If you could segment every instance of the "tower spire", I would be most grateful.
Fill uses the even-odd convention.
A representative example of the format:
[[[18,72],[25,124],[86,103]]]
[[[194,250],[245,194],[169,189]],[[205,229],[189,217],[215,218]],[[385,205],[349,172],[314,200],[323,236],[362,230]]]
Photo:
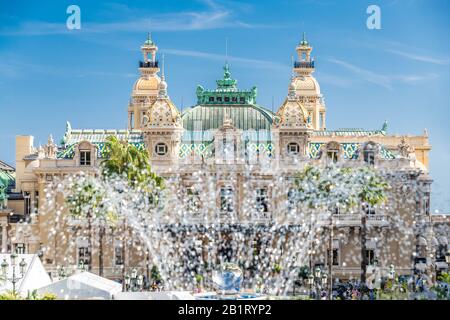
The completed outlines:
[[[163,52],[162,57],[162,79],[164,79],[165,75],[165,55]]]
[[[162,58],[162,65],[161,82],[159,83],[158,92],[158,99],[164,99],[168,98],[167,91],[167,84],[165,80],[165,56],[163,53]]]
[[[225,40],[225,63],[227,66],[228,62],[228,37],[226,37]]]

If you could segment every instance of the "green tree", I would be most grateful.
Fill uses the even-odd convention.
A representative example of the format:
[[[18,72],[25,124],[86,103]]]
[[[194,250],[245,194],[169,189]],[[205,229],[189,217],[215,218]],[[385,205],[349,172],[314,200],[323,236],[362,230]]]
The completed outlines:
[[[78,219],[86,220],[88,224],[88,249],[89,263],[88,267],[90,271],[92,267],[92,224],[95,218],[99,218],[105,215],[104,210],[104,205],[103,205],[106,194],[101,184],[92,176],[85,176],[83,175],[76,178],[69,191],[69,195],[66,197],[66,201],[70,214],[74,217]],[[101,274],[104,272],[101,264],[98,272]],[[103,247],[101,243],[99,247]],[[100,254],[104,254],[101,251]],[[100,236],[100,241],[102,240]]]
[[[358,207],[358,210],[363,207],[363,210],[370,209],[382,203],[386,200],[386,190],[390,187],[385,180],[374,168],[368,167],[351,168],[349,167],[338,167],[331,165],[323,168],[310,166],[306,166],[303,170],[297,173],[295,181],[299,195],[299,201],[304,203],[311,209],[328,209],[333,210],[348,209]],[[361,282],[365,284],[366,278],[367,259],[366,254],[366,236],[367,232],[366,215],[364,211],[362,215],[361,248]],[[331,250],[332,238],[331,234],[332,228],[330,224],[330,235],[329,254],[330,270],[331,272],[332,248]]]
[[[135,145],[130,143],[126,140],[121,140],[116,136],[109,136],[106,140],[105,151],[105,158],[101,164],[101,171],[102,175],[105,179],[119,177],[125,177],[131,187],[137,190],[152,204],[156,205],[159,201],[161,190],[164,189],[164,182],[163,178],[154,173],[151,169],[148,153],[146,149],[140,149]],[[126,239],[127,225],[126,219],[123,219],[124,242],[122,247],[124,260],[123,275],[125,278],[126,266],[126,247],[125,243]]]
[[[385,202],[387,198],[386,191],[389,187],[389,186],[385,179],[372,168],[370,167],[361,167],[357,169],[357,185],[359,186],[357,195],[359,202],[362,206],[362,218],[361,222],[362,224],[360,236],[361,236],[361,282],[363,285],[366,281],[366,275],[368,262],[366,252],[367,222],[367,218],[366,214],[367,210],[371,210],[375,207]]]

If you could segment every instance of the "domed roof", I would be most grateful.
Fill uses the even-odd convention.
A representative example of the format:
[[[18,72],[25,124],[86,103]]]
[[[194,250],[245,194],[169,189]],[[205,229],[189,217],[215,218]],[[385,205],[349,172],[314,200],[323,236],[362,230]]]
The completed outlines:
[[[274,123],[276,127],[295,128],[299,128],[311,127],[308,118],[308,112],[299,101],[287,98],[281,106],[278,111],[275,118]]]
[[[317,81],[314,77],[310,76],[299,76],[301,77],[296,77],[294,81],[294,85],[297,92],[297,95],[320,95],[320,87]]]
[[[151,128],[152,127],[165,128],[163,127],[172,128],[182,128],[181,121],[181,117],[179,112],[175,105],[168,99],[160,99],[158,98],[153,104],[147,114],[148,118],[148,122],[146,126]]]
[[[142,90],[146,91],[151,90],[158,90],[159,82],[160,84],[160,78],[155,75],[156,76],[146,78],[144,77],[139,78],[135,83],[133,89],[137,91],[142,91]]]
[[[271,127],[273,114],[269,111],[257,105],[198,105],[184,112],[182,118],[183,122],[183,126],[186,130],[193,131],[199,130],[204,131],[217,129],[223,125],[224,119],[229,118],[231,121],[234,127],[243,130],[270,130]]]
[[[158,128],[182,128],[181,116],[178,110],[167,95],[167,84],[163,74],[160,82],[158,88],[158,95],[156,101],[152,105],[147,113],[146,117],[144,121],[147,128],[157,127]]]
[[[234,127],[243,130],[265,130],[270,131],[273,117],[274,116],[272,112],[256,104],[256,99],[257,91],[256,86],[249,90],[242,90],[238,89],[236,80],[232,78],[228,64],[225,64],[223,78],[216,81],[218,87],[213,90],[206,90],[201,86],[197,86],[197,96],[198,100],[197,105],[184,112],[182,118],[184,128],[189,131],[203,131],[219,129],[224,123],[224,119],[229,119]]]

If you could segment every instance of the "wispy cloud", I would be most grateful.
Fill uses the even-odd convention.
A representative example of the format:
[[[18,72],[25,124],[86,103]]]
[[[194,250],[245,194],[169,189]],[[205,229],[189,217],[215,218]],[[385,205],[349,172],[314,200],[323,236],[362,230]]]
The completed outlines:
[[[392,90],[395,83],[414,84],[424,81],[436,79],[439,75],[432,73],[422,75],[408,74],[396,74],[392,75],[386,74],[382,74],[360,67],[345,61],[333,58],[328,58],[327,61],[331,62],[340,66],[348,70],[359,77],[359,78],[376,85],[387,89]]]
[[[415,53],[409,52],[393,49],[386,49],[386,51],[406,58],[412,60],[430,63],[440,65],[450,65],[450,58],[437,58],[432,56],[426,55],[422,55]]]
[[[13,29],[5,30],[5,27],[0,33],[0,35],[19,36],[30,36],[60,34],[75,34],[98,33],[123,32],[142,32],[150,29],[153,31],[185,31],[202,30],[224,28],[248,28],[261,27],[263,26],[250,24],[237,19],[234,11],[213,1],[207,0],[202,2],[206,5],[205,9],[197,11],[188,11],[159,14],[153,14],[135,10],[125,5],[111,6],[122,12],[122,19],[115,22],[84,22],[83,17],[83,11],[81,11],[81,30],[67,30],[65,23],[57,23],[41,21],[36,21],[26,22]]]
[[[282,72],[289,72],[290,68],[289,66],[284,64],[271,61],[262,60],[223,55],[224,54],[218,54],[200,51],[186,50],[172,49],[168,49],[162,49],[161,52],[181,56],[185,56],[203,59],[218,61],[225,61],[226,59],[231,62],[235,62],[252,68],[265,69],[274,69],[278,70]]]
[[[20,78],[24,76],[32,74],[35,75],[40,75],[62,77],[122,77],[129,78],[136,77],[136,73],[116,72],[108,72],[93,70],[89,69],[89,70],[74,69],[72,68],[68,69],[49,65],[43,65],[35,63],[28,63],[21,61],[14,57],[12,58],[7,55],[1,55],[0,64],[0,78],[5,78],[9,79]]]

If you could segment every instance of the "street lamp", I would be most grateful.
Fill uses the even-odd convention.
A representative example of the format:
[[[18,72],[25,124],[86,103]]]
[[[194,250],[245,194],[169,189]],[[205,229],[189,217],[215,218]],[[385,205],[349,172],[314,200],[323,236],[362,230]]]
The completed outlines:
[[[322,271],[320,267],[316,267],[313,274],[312,272],[308,277],[308,283],[310,286],[310,296],[312,296],[313,290],[314,289],[316,297],[316,299],[320,299],[320,292],[322,288],[326,287],[326,286],[328,282],[328,275],[324,272]]]
[[[395,267],[392,263],[389,267],[389,272],[388,277],[391,281],[392,280],[395,278]]]
[[[16,283],[24,277],[26,270],[27,264],[24,258],[23,257],[19,264],[19,268],[20,276],[16,275],[17,261],[18,256],[15,252],[10,255],[10,261],[12,269],[12,276],[8,278],[8,271],[9,265],[5,258],[4,257],[2,264],[1,262],[1,267],[2,277],[5,282],[9,281],[12,283],[13,289],[13,293],[16,293]]]
[[[142,289],[144,284],[144,277],[142,274],[138,274],[137,268],[133,268],[129,275],[125,275],[124,279],[125,287],[125,291],[138,291]]]
[[[449,264],[450,264],[450,250],[448,250],[445,256],[446,263]]]

